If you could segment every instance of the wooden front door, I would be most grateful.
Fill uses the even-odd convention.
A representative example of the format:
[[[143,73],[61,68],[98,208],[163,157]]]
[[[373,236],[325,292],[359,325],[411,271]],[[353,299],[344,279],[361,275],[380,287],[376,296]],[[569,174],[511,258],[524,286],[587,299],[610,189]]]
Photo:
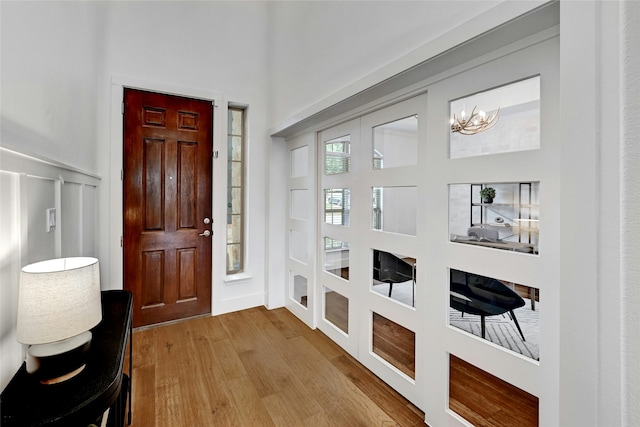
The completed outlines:
[[[129,89],[125,89],[124,138],[124,288],[131,291],[134,297],[134,326],[141,326],[204,314],[211,312],[211,283],[212,249],[211,225],[212,141],[212,102]]]

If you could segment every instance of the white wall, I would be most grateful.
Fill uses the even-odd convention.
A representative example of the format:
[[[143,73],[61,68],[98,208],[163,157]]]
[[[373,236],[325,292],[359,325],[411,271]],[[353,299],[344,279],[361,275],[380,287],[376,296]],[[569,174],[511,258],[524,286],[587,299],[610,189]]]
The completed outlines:
[[[561,333],[560,421],[564,425],[637,425],[640,418],[640,380],[638,318],[640,299],[637,257],[640,250],[637,187],[638,181],[637,106],[638,80],[640,65],[636,40],[640,26],[640,9],[635,2],[590,2],[561,2],[561,69],[563,141],[562,214],[563,218],[562,285],[560,297],[562,306]],[[579,52],[574,47],[578,45],[590,47]],[[586,124],[579,127],[571,126],[577,120]],[[592,233],[584,233],[585,226],[591,227]],[[579,13],[583,19],[574,19]]]
[[[99,17],[95,6],[87,2],[68,2],[62,7],[58,2],[2,2],[0,11],[2,32],[1,47],[1,74],[2,96],[0,101],[2,137],[0,143],[4,146],[13,145],[23,152],[32,153],[62,162],[95,173],[97,160],[96,101],[98,69],[100,51],[96,49],[100,32]]]
[[[324,2],[320,1],[290,2],[273,2],[271,9],[270,72],[271,123],[276,124],[299,113],[308,107],[422,46],[437,36],[502,2],[501,0],[485,1],[395,1],[391,2],[357,1]]]
[[[99,35],[99,19],[95,5],[80,2],[68,3],[62,8],[51,2],[3,2],[0,6],[1,20],[1,55],[0,144],[3,148],[0,155],[0,389],[4,387],[23,360],[23,348],[15,339],[15,326],[19,271],[26,264],[53,257],[77,255],[94,256],[97,252],[96,225],[97,207],[94,203],[99,181],[93,174],[77,173],[81,169],[95,174],[97,161],[96,101],[99,52],[96,48]],[[45,212],[46,208],[57,208],[58,226],[55,232],[45,232]],[[7,146],[51,160],[56,164],[43,162],[6,151]]]

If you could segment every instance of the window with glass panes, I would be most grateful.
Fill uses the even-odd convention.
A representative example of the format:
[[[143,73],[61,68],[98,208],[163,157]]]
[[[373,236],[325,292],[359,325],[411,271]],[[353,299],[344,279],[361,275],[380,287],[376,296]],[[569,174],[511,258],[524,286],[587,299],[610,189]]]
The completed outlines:
[[[227,238],[226,265],[227,275],[244,271],[244,189],[244,157],[246,109],[234,107],[228,107],[228,156],[227,179]]]

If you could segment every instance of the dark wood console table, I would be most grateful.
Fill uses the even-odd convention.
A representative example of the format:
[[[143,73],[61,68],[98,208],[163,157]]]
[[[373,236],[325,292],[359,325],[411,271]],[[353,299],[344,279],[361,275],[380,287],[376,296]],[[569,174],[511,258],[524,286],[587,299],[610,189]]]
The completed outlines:
[[[2,427],[56,426],[85,427],[99,419],[104,412],[109,409],[108,426],[124,426],[127,396],[129,400],[128,425],[131,423],[131,383],[124,371],[125,354],[128,340],[129,346],[129,374],[131,374],[132,324],[132,294],[127,291],[102,291],[102,321],[92,330],[93,336],[86,366],[78,375],[62,383],[50,385],[43,385],[26,372],[24,363],[1,394],[0,403],[1,423]]]

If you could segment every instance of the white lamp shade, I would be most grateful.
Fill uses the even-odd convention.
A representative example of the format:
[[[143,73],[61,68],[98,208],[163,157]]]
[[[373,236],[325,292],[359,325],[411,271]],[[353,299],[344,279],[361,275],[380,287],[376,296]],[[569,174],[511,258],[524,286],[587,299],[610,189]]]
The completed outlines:
[[[21,272],[18,305],[17,332],[17,341],[26,344],[45,344],[69,338],[89,330],[98,324],[102,318],[99,265],[98,259],[86,257],[75,257],[48,260],[25,266]]]

